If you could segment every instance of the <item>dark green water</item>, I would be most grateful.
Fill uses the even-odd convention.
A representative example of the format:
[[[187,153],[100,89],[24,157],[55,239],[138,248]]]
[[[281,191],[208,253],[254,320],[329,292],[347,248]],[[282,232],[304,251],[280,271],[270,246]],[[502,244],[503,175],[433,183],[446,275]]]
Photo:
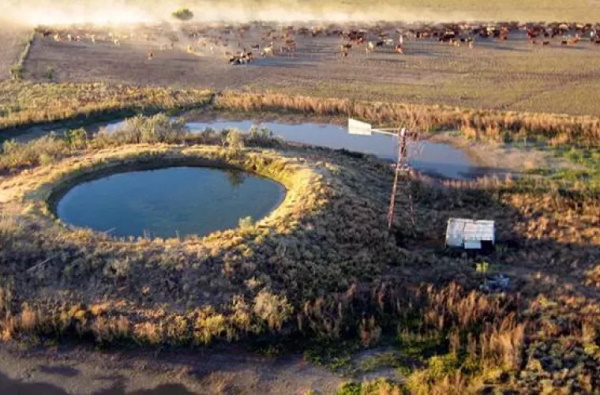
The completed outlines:
[[[195,167],[173,167],[156,170],[135,171],[116,174],[80,184],[68,191],[57,204],[57,215],[63,222],[100,231],[108,231],[112,235],[121,237],[130,236],[173,237],[191,235],[205,235],[212,232],[238,227],[239,219],[249,216],[257,222],[279,205],[285,194],[285,189],[276,182],[240,171]]]

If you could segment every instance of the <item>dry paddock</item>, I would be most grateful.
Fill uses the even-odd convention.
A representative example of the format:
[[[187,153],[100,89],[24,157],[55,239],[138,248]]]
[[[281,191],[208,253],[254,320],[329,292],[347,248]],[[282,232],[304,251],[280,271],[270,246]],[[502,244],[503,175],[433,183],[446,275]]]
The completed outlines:
[[[26,28],[12,25],[7,21],[0,18],[0,80],[2,80],[10,77],[10,69],[17,61],[27,42],[31,30]]]
[[[456,47],[430,40],[405,40],[406,55],[395,54],[392,48],[378,48],[373,54],[366,54],[364,45],[352,47],[347,58],[339,55],[340,39],[336,36],[296,36],[297,50],[294,57],[283,54],[258,59],[249,65],[230,66],[224,53],[238,51],[260,41],[261,31],[250,31],[243,40],[231,38],[227,47],[216,47],[213,51],[193,45],[193,53],[188,52],[188,46],[195,43],[179,33],[182,38],[172,49],[166,43],[168,33],[163,30],[148,40],[138,36],[122,39],[118,46],[108,39],[94,43],[84,39],[78,42],[54,41],[51,37],[44,39],[37,35],[26,64],[27,78],[40,81],[81,82],[101,81],[132,84],[206,88],[218,90],[233,89],[265,90],[310,95],[454,105],[462,107],[576,114],[600,115],[600,70],[597,66],[600,59],[600,47],[585,39],[573,46],[561,46],[560,37],[553,38],[548,46],[530,44],[523,32],[512,32],[509,40],[479,39],[472,50],[466,44]],[[153,58],[148,60],[148,52],[152,52]]]

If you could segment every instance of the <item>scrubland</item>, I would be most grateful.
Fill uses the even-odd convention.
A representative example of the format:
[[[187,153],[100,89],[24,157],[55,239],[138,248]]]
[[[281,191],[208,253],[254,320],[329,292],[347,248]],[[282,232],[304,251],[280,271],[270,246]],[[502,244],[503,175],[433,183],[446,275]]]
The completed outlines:
[[[461,130],[466,137],[498,142],[508,142],[520,140],[544,141],[554,145],[569,145],[596,146],[600,135],[600,119],[592,116],[575,116],[498,111],[472,110],[451,107],[379,102],[368,102],[349,99],[321,98],[306,96],[292,96],[281,94],[255,94],[249,93],[241,94],[233,92],[223,94],[216,98],[216,107],[226,109],[241,109],[245,111],[269,110],[274,111],[294,111],[305,114],[353,116],[379,124],[390,126],[417,124],[423,131],[439,129]]]
[[[600,207],[597,190],[584,183],[565,184],[550,179],[449,181],[438,184],[416,176],[403,176],[393,232],[387,231],[385,218],[392,174],[385,163],[362,155],[287,145],[258,130],[240,142],[234,132],[188,135],[180,125],[160,116],[150,119],[138,118],[120,133],[91,137],[77,132],[20,145],[14,143],[4,155],[0,195],[3,215],[0,230],[2,274],[0,331],[3,339],[38,345],[72,338],[105,346],[134,345],[152,347],[195,346],[237,341],[272,353],[302,349],[306,359],[352,376],[364,370],[392,367],[400,379],[343,385],[341,393],[371,392],[460,393],[488,390],[592,392],[598,385],[599,334],[598,277]],[[287,186],[286,201],[269,217],[255,225],[213,234],[203,238],[117,240],[103,234],[63,226],[52,215],[53,196],[89,174],[128,166],[187,164],[233,166],[270,177]],[[465,254],[442,248],[447,217],[474,216],[497,220],[497,247],[488,255]],[[353,351],[381,345],[392,347],[393,352],[357,366],[350,357]],[[508,292],[488,294],[478,289],[494,273],[505,273],[512,280]]]
[[[249,112],[269,111],[274,112],[292,112],[320,116],[352,116],[385,126],[394,126],[418,123],[423,131],[447,130],[459,130],[468,138],[502,143],[518,141],[543,142],[555,146],[595,147],[600,137],[600,118],[593,116],[574,116],[555,114],[463,109],[455,107],[381,102],[371,102],[348,99],[324,98],[278,94],[243,93],[232,91],[219,94],[208,91],[126,86],[106,84],[44,84],[3,82],[6,91],[0,98],[0,127],[6,129],[26,126],[31,124],[65,120],[94,120],[124,117],[137,111],[156,112],[161,110],[180,111],[186,109],[210,107],[217,110],[227,110]]]
[[[107,117],[125,116],[132,115],[138,112],[146,112],[150,113],[162,110],[179,110],[193,108],[207,104],[211,99],[211,92],[203,90],[193,90],[145,87],[138,87],[100,83],[78,84],[62,84],[44,83],[40,84],[25,82],[2,81],[0,85],[0,129],[8,129],[63,120],[97,121]]]
[[[197,348],[236,342],[268,355],[302,351],[305,360],[326,366],[350,380],[338,390],[340,394],[381,393],[563,392],[594,393],[600,386],[600,222],[598,148],[600,121],[595,104],[593,52],[558,48],[522,57],[524,46],[505,50],[506,74],[493,70],[488,47],[474,55],[435,49],[448,64],[415,53],[416,63],[402,62],[400,68],[413,74],[427,65],[436,73],[451,72],[440,89],[435,78],[424,83],[339,82],[336,78],[355,64],[335,61],[333,80],[305,85],[298,83],[314,76],[313,68],[273,67],[239,76],[228,70],[221,76],[222,63],[209,63],[210,72],[192,74],[197,87],[210,78],[212,90],[158,87],[136,83],[150,71],[163,75],[164,69],[132,68],[131,75],[114,77],[113,69],[94,71],[93,82],[78,79],[88,60],[62,56],[73,48],[60,47],[48,65],[45,42],[32,50],[25,35],[22,45],[14,46],[13,81],[0,81],[0,133],[39,124],[67,121],[67,126],[139,113],[174,112],[194,108],[246,113],[269,112],[343,118],[350,116],[386,126],[407,125],[428,132],[459,130],[467,139],[504,144],[541,146],[584,168],[565,171],[531,168],[532,177],[502,180],[486,178],[470,181],[438,181],[412,174],[402,175],[394,227],[388,231],[385,220],[392,174],[387,163],[359,154],[286,144],[258,129],[244,138],[237,132],[189,134],[181,121],[170,121],[167,115],[133,118],[121,132],[92,135],[80,128],[25,143],[4,142],[0,162],[0,340],[29,346],[75,341],[100,347]],[[52,209],[64,190],[83,180],[120,170],[184,164],[233,167],[270,177],[288,188],[284,203],[265,220],[201,238],[171,239],[116,239],[107,234],[67,226],[56,219]],[[464,253],[444,248],[444,228],[449,217],[472,217],[496,220],[498,244],[489,254]],[[512,16],[543,5],[550,18],[592,18],[589,4],[569,2],[515,4]],[[443,12],[502,16],[494,4],[452,1],[442,6]],[[488,293],[480,288],[499,272],[511,278],[506,292]],[[351,379],[383,369],[392,370],[391,378],[360,382]],[[358,364],[352,353],[383,348]],[[408,2],[405,7],[434,7],[433,2]],[[359,69],[370,69],[374,61],[360,58]],[[468,63],[483,53],[482,63]]]

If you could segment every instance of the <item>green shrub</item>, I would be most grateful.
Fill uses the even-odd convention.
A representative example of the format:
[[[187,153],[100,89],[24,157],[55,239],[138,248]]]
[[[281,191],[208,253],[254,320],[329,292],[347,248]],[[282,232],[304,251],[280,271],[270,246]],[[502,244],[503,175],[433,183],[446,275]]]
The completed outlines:
[[[341,384],[336,393],[336,395],[398,395],[402,393],[399,386],[383,378],[380,378],[375,380],[358,383],[348,382]]]
[[[192,11],[186,8],[182,8],[173,12],[172,15],[175,18],[182,21],[188,21],[192,19],[193,19],[194,15]]]
[[[80,128],[78,129],[68,130],[65,134],[66,140],[69,146],[75,149],[81,149],[86,147],[87,143],[87,134],[86,129]]]
[[[48,66],[43,74],[43,77],[49,81],[52,82],[56,80],[56,73],[55,69],[51,66]]]

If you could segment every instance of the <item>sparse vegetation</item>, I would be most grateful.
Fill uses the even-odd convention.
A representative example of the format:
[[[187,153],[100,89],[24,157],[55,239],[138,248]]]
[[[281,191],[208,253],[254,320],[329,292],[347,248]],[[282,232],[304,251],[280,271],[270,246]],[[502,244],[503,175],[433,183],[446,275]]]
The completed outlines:
[[[472,110],[435,106],[383,103],[369,103],[346,99],[330,99],[274,94],[254,94],[226,93],[216,98],[215,109],[251,112],[256,111],[291,111],[306,114],[333,116],[351,116],[382,124],[419,124],[422,129],[431,131],[440,129],[461,130],[466,137],[477,140],[497,142],[520,142],[524,138],[532,143],[546,143],[558,147],[578,147],[585,149],[596,147],[600,134],[600,119],[596,117]],[[157,88],[142,88],[93,84],[48,85],[40,84],[3,84],[10,90],[19,89],[16,101],[0,108],[0,128],[17,127],[24,124],[62,120],[80,117],[97,117],[111,113],[124,115],[136,109],[152,112],[161,109],[172,110],[206,106],[213,99],[208,91],[192,91],[182,92]],[[274,141],[262,131],[254,130],[250,141],[261,145],[263,140]],[[101,95],[100,99],[88,99],[93,94]],[[41,106],[49,100],[53,102],[51,106]],[[41,102],[33,98],[45,98]],[[7,94],[6,99],[15,99]],[[89,103],[81,107],[82,102]],[[33,102],[37,107],[30,107]]]
[[[62,158],[70,152],[69,141],[51,134],[24,145],[19,144],[12,140],[4,142],[2,146],[2,154],[0,157],[0,170],[5,170],[22,167],[48,164]]]
[[[97,83],[83,84],[57,84],[45,83],[41,84],[26,82],[17,83],[6,81],[0,83],[0,130],[21,127],[34,124],[68,120],[76,120],[89,122],[109,117],[122,117],[140,112],[152,113],[160,111],[174,111],[201,107],[210,103],[212,96],[210,92],[198,90],[181,90],[165,88],[137,87]]]
[[[509,142],[523,139],[524,134],[529,141],[544,141],[556,146],[567,145],[596,146],[600,135],[600,118],[588,116],[575,116],[461,109],[448,107],[377,102],[371,103],[347,99],[324,98],[278,94],[229,93],[219,96],[216,101],[217,108],[227,109],[240,109],[246,111],[295,111],[299,113],[334,116],[338,115],[356,117],[380,124],[410,124],[418,123],[420,128],[424,130],[446,129],[462,131],[464,135],[470,138],[499,142]]]
[[[393,238],[385,229],[385,211],[391,174],[385,164],[372,159],[358,159],[339,153],[292,148],[279,141],[277,151],[256,147],[256,136],[239,136],[245,143],[234,156],[213,131],[191,135],[163,116],[133,118],[123,132],[87,137],[80,130],[26,144],[7,143],[3,157],[5,171],[16,172],[2,181],[3,218],[0,222],[1,261],[4,275],[0,294],[3,310],[0,327],[3,339],[23,339],[35,334],[40,340],[69,336],[90,338],[103,345],[127,342],[149,345],[201,345],[218,341],[265,339],[277,346],[294,339],[330,346],[352,341],[344,350],[388,344],[394,352],[364,362],[359,368],[368,372],[384,365],[399,369],[407,384],[379,381],[375,384],[348,384],[339,390],[363,393],[385,386],[385,391],[424,393],[465,393],[496,386],[517,392],[553,389],[586,392],[595,387],[600,328],[595,286],[600,238],[599,227],[593,225],[600,215],[597,192],[583,184],[565,184],[549,179],[513,181],[486,179],[469,182],[448,181],[433,187],[416,178],[403,180]],[[275,215],[254,225],[213,234],[203,238],[122,241],[85,230],[69,230],[51,220],[46,200],[81,177],[128,163],[175,163],[199,160],[207,164],[231,165],[271,177],[288,186],[287,199]],[[468,216],[475,206],[479,216],[497,220],[499,247],[486,257],[459,255],[421,242],[441,239],[447,217]],[[477,290],[490,267],[511,277],[510,293],[490,296]],[[324,347],[315,347],[306,357],[349,373],[355,371],[347,354],[319,356]],[[57,302],[41,296],[41,285],[59,282],[68,290]],[[411,195],[415,209],[412,213],[402,210]],[[42,152],[49,160],[33,155]],[[518,247],[502,248],[506,242]]]
[[[9,69],[9,74],[10,72],[11,77],[14,81],[18,81],[22,80],[23,76],[24,69],[22,65],[16,64]]]
[[[296,67],[272,67],[285,57],[270,56],[272,75],[229,71],[224,83],[216,72],[190,74],[189,86],[212,86],[213,91],[104,83],[67,83],[63,81],[132,81],[144,72],[122,76],[96,69],[93,78],[81,78],[73,58],[34,59],[37,42],[30,56],[33,34],[10,71],[11,80],[0,81],[0,131],[63,120],[67,132],[53,133],[27,143],[4,141],[0,155],[0,341],[38,346],[73,339],[103,347],[199,347],[232,341],[260,349],[265,356],[298,351],[306,361],[327,367],[349,380],[337,390],[341,394],[595,393],[600,386],[600,115],[596,107],[595,45],[585,49],[526,47],[488,40],[468,49],[405,38],[415,52],[398,60],[352,53],[350,60],[336,58],[322,78],[294,73]],[[198,237],[163,239],[146,237],[123,239],[62,224],[53,213],[62,194],[77,183],[112,172],[188,164],[227,168],[234,184],[241,170],[271,178],[287,187],[287,194],[281,206],[261,221],[241,217],[237,228]],[[183,121],[170,116],[189,108],[252,114],[265,112],[338,118],[354,117],[385,126],[407,125],[429,133],[456,129],[463,139],[514,147],[535,147],[574,165],[559,169],[529,167],[527,177],[512,179],[481,178],[469,181],[443,181],[412,174],[402,175],[394,224],[389,231],[385,221],[392,177],[389,164],[370,156],[287,144],[265,129],[252,129],[247,136],[236,130],[189,133]],[[496,220],[496,249],[482,254],[444,248],[445,221],[452,216]],[[171,41],[171,50],[139,55],[136,51],[126,52],[130,33],[101,38],[67,36],[73,47],[103,45],[157,70],[162,55],[176,54],[185,44],[185,34],[201,42],[191,23],[174,24],[182,31],[157,38],[147,35],[147,42]],[[96,120],[129,116],[122,130],[92,134],[78,126]],[[468,0],[467,8],[496,17],[497,5]],[[563,15],[588,15],[572,9],[574,2],[557,1],[552,7]],[[497,273],[511,281],[502,292],[486,286]],[[183,7],[170,15],[183,23],[194,18],[192,11]],[[247,25],[233,25],[218,34],[244,36]],[[349,78],[342,70],[370,70],[369,79]],[[446,11],[465,5],[453,0],[441,6]],[[70,46],[54,43],[49,35],[44,48]],[[268,34],[288,38],[285,28]],[[191,60],[198,49],[190,45],[186,54]],[[379,77],[392,61],[398,67]],[[508,0],[513,9],[530,8]],[[503,45],[503,57],[490,50]],[[404,5],[431,6],[417,0]],[[437,56],[421,55],[433,47]],[[357,6],[353,0],[338,7]],[[234,85],[239,91],[221,90]]]
[[[21,53],[16,63],[10,67],[9,72],[12,80],[16,81],[20,81],[23,79],[24,71],[24,65],[32,45],[35,35],[35,31],[29,36]]]
[[[43,74],[43,78],[50,82],[54,82],[56,78],[56,71],[54,67],[50,66],[48,66],[44,72]]]
[[[160,114],[150,117],[145,117],[140,115],[127,119],[124,126],[116,131],[106,135],[99,136],[99,140],[104,137],[112,141],[116,141],[120,144],[160,143],[180,143],[185,139],[187,132],[187,128],[185,124],[182,120],[171,121],[167,115]]]

